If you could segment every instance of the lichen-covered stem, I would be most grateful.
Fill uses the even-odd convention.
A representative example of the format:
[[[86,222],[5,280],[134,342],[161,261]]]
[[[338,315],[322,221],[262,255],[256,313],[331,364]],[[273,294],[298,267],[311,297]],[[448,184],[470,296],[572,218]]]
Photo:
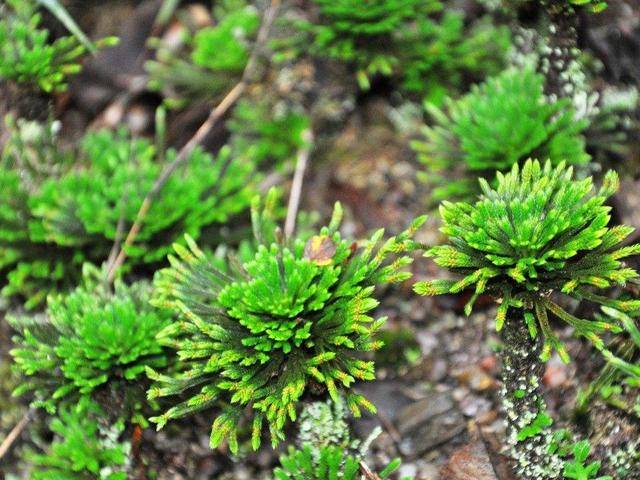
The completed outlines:
[[[512,310],[503,327],[502,334],[504,345],[502,352],[502,383],[501,394],[507,422],[507,435],[510,452],[516,463],[516,472],[521,478],[529,480],[545,480],[558,478],[561,464],[555,456],[549,454],[548,450],[551,434],[548,430],[524,439],[518,439],[523,429],[534,422],[538,416],[546,414],[546,406],[540,386],[544,366],[539,358],[542,343],[539,338],[534,340],[530,336],[522,311]]]
[[[545,49],[540,67],[541,73],[546,76],[545,89],[546,94],[555,98],[572,97],[576,87],[571,72],[578,55],[577,42],[577,26],[578,18],[572,6],[566,1],[549,0],[544,2],[549,21],[548,47]]]

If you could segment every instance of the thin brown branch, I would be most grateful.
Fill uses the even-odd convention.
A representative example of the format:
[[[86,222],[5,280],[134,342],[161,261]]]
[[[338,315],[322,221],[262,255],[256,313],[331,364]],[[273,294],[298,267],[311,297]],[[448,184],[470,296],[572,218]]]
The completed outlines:
[[[295,231],[296,219],[298,213],[304,177],[312,147],[313,141],[313,134],[311,130],[306,130],[303,134],[303,146],[298,152],[288,205],[287,214],[285,222],[284,232],[286,237],[290,238]]]
[[[113,262],[107,269],[109,282],[113,281],[116,272],[123,264],[127,256],[126,251],[135,241],[142,227],[143,222],[155,198],[163,188],[175,170],[185,162],[196,147],[201,144],[212,129],[223,117],[242,95],[253,78],[257,69],[259,56],[263,45],[267,40],[277,13],[281,0],[272,0],[264,14],[262,23],[256,39],[256,43],[240,80],[226,95],[192,137],[183,147],[173,161],[165,167],[144,199],[133,223],[118,254]]]
[[[379,409],[376,414],[382,425],[383,429],[387,432],[391,439],[397,452],[400,453],[400,444],[402,440],[402,437],[400,433],[389,417],[381,411]]]
[[[31,417],[33,410],[29,409],[24,415],[21,420],[17,423],[4,440],[0,445],[0,460],[5,456],[10,449],[14,443],[19,437],[26,427],[31,419]]]
[[[380,476],[379,476],[374,472],[370,469],[364,461],[360,461],[360,469],[362,473],[367,480],[381,480]]]

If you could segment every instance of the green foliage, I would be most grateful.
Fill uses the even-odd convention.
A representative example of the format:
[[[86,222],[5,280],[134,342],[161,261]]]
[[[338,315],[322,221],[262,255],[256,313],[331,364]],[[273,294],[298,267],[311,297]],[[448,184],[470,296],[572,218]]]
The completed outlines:
[[[0,8],[0,79],[9,80],[37,88],[45,92],[56,92],[65,90],[68,76],[79,72],[81,68],[79,62],[80,58],[85,52],[85,47],[73,37],[62,37],[52,42],[49,41],[49,32],[45,29],[40,28],[41,16],[36,10],[34,2],[19,0],[7,0]],[[113,39],[105,39],[101,45],[114,44]]]
[[[122,430],[122,426],[118,425],[107,428],[100,423],[105,414],[98,405],[85,397],[76,405],[61,409],[51,422],[50,427],[56,437],[44,454],[31,453],[26,457],[34,466],[31,476],[31,480],[85,480],[89,479],[112,480],[127,480],[126,466],[130,445],[117,440]]]
[[[212,71],[221,71],[237,73],[241,73],[249,59],[249,53],[247,39],[257,32],[260,22],[259,16],[255,8],[247,7],[247,8],[231,12],[221,19],[215,27],[207,27],[198,31],[194,38],[194,49],[192,53],[192,60],[195,64],[206,68]],[[224,55],[219,54],[224,51]]]
[[[637,312],[633,312],[636,317],[635,319],[621,311],[607,307],[602,308],[608,316],[618,322],[623,328],[627,335],[625,340],[616,349],[619,355],[615,355],[607,349],[604,353],[611,366],[625,379],[625,382],[633,387],[640,388],[640,363],[638,363],[637,358],[640,352],[640,327],[637,319]],[[620,375],[616,375],[619,379]]]
[[[518,441],[521,442],[529,438],[540,435],[544,432],[546,428],[550,427],[553,423],[553,421],[549,415],[545,412],[538,412],[537,416],[528,424],[523,427],[518,433],[517,438]]]
[[[245,158],[254,165],[267,165],[277,168],[282,168],[283,164],[295,158],[297,152],[305,143],[304,133],[310,127],[310,119],[302,113],[293,110],[282,104],[272,105],[270,101],[264,100],[255,101],[243,99],[236,106],[231,117],[226,125],[231,134],[229,144],[234,156]]]
[[[474,288],[474,293],[465,310],[470,312],[476,298],[483,293],[491,293],[497,297],[499,304],[496,320],[497,329],[501,331],[510,308],[520,309],[532,337],[542,334],[544,345],[541,358],[546,361],[554,348],[568,362],[567,352],[549,324],[549,313],[572,326],[578,335],[584,336],[599,349],[605,348],[600,334],[607,331],[620,332],[621,328],[617,322],[580,319],[564,310],[549,294],[558,293],[627,311],[640,308],[640,301],[622,301],[595,294],[592,290],[621,285],[638,277],[637,271],[625,266],[622,259],[640,253],[640,244],[621,247],[621,242],[634,230],[626,225],[609,227],[610,209],[604,202],[618,189],[618,177],[612,170],[606,174],[601,189],[595,190],[591,178],[572,180],[572,170],[562,163],[555,167],[548,160],[543,166],[537,161],[527,160],[521,171],[517,164],[505,175],[499,173],[495,190],[484,180],[480,181],[483,194],[474,204],[445,202],[441,207],[442,231],[449,239],[449,244],[432,248],[427,253],[438,265],[464,275],[461,280],[440,280],[420,282],[415,285],[416,292],[423,295],[457,293],[468,288]]]
[[[156,49],[156,60],[146,62],[146,68],[150,76],[149,87],[155,90],[163,91],[168,98],[169,105],[181,106],[188,102],[213,99],[229,90],[240,77],[250,57],[251,43],[257,32],[260,22],[260,17],[255,7],[238,2],[234,8],[224,9],[218,8],[216,12],[217,23],[213,26],[208,26],[198,29],[185,26],[181,45],[177,48],[173,45],[164,44],[161,39],[154,39],[152,44]]]
[[[54,413],[60,400],[72,394],[71,402],[79,395],[87,396],[106,385],[113,391],[121,391],[118,384],[123,383],[133,392],[137,382],[144,378],[145,366],[164,367],[168,360],[155,335],[169,323],[167,315],[152,308],[149,304],[150,286],[140,282],[129,287],[117,280],[113,292],[101,282],[101,272],[87,265],[85,269],[85,283],[69,294],[49,297],[46,320],[35,318],[14,318],[10,321],[19,333],[13,339],[16,346],[11,352],[17,369],[26,377],[25,382],[15,390],[15,394],[34,392],[34,404]]]
[[[565,461],[563,473],[565,479],[586,480],[594,479],[597,480],[613,480],[613,477],[607,476],[597,476],[601,465],[599,461],[588,463],[588,458],[591,452],[591,447],[588,440],[583,440],[573,445],[572,452],[573,459]]]
[[[609,476],[597,476],[601,465],[600,461],[588,462],[591,452],[591,446],[588,440],[583,440],[575,442],[572,433],[565,429],[560,429],[553,432],[549,446],[549,454],[557,456],[563,464],[562,471],[564,479],[589,480],[614,480]]]
[[[496,73],[499,69],[509,45],[508,29],[495,27],[485,21],[480,22],[469,28],[465,28],[464,15],[451,11],[444,12],[439,19],[443,4],[438,0],[377,0],[365,2],[358,0],[313,0],[319,7],[320,18],[318,24],[302,21],[296,23],[297,28],[309,37],[300,40],[293,48],[292,55],[308,51],[313,55],[334,59],[354,65],[361,88],[369,89],[371,76],[396,76],[407,91],[425,95],[434,100],[441,97],[446,87],[460,88],[465,83],[462,78],[481,78],[488,73]]]
[[[365,3],[357,0],[314,0],[320,9],[321,21],[317,24],[299,22],[297,26],[303,31],[308,31],[312,35],[311,53],[354,64],[358,72],[359,82],[362,88],[368,88],[370,76],[379,74],[390,76],[398,63],[397,52],[399,48],[393,36],[394,32],[400,32],[410,28],[415,19],[443,9],[439,0],[377,0]]]
[[[479,175],[492,175],[494,170],[507,170],[519,162],[531,157],[549,159],[554,165],[564,161],[579,165],[588,162],[589,156],[585,151],[585,140],[579,133],[588,125],[585,120],[577,121],[568,98],[553,102],[545,98],[543,91],[544,78],[529,68],[523,70],[509,69],[482,84],[473,87],[471,92],[458,100],[446,100],[445,111],[427,103],[427,109],[435,121],[435,125],[423,127],[424,140],[414,142],[413,147],[428,170],[424,178],[438,186],[433,195],[436,200],[454,197],[468,198],[478,192],[474,179]]]
[[[504,66],[504,59],[511,46],[511,38],[509,30],[505,27],[496,27],[487,16],[466,26],[464,15],[456,11],[446,10],[438,21],[419,21],[415,30],[408,30],[399,53],[402,81],[402,88],[408,92],[419,94],[427,101],[440,105],[446,96],[466,90],[467,85],[480,81],[488,76],[497,75]]]
[[[115,133],[104,131],[87,134],[77,152],[62,152],[56,143],[46,148],[37,142],[31,143],[18,135],[5,151],[0,166],[0,196],[7,207],[0,214],[0,267],[8,280],[2,291],[5,296],[20,295],[27,299],[26,308],[38,307],[50,291],[66,288],[78,279],[83,261],[98,263],[106,260],[115,240],[132,225],[145,197],[165,165],[176,157],[176,151],[164,149],[143,138],[132,139],[124,130]],[[162,261],[170,249],[170,245],[186,233],[198,239],[203,229],[225,223],[234,215],[247,209],[254,192],[255,169],[250,159],[232,158],[229,148],[224,147],[215,158],[199,149],[194,150],[183,166],[173,174],[151,205],[134,245],[127,249],[128,267]],[[57,162],[51,166],[47,152],[54,152]],[[49,162],[46,166],[38,164],[41,160]]]
[[[568,0],[571,5],[588,8],[591,12],[598,13],[606,9],[608,5],[606,1],[598,0]]]
[[[361,478],[360,458],[345,453],[344,448],[337,446],[325,446],[319,447],[318,452],[314,452],[314,446],[307,444],[300,449],[289,447],[288,454],[280,457],[281,466],[274,470],[275,480],[323,480],[327,479],[336,480],[357,480]],[[376,478],[385,479],[400,467],[400,459],[395,459],[381,472],[377,474]]]
[[[374,363],[360,358],[361,353],[375,350],[381,345],[372,337],[386,319],[374,320],[369,314],[378,304],[373,295],[376,285],[403,281],[411,275],[401,269],[412,261],[405,253],[420,247],[411,238],[424,219],[417,219],[409,230],[379,245],[384,231],[379,231],[359,250],[337,232],[342,210],[337,204],[331,223],[306,242],[302,238],[282,239],[275,227],[273,212],[276,203],[273,190],[267,198],[262,214],[257,199],[252,213],[257,247],[252,255],[245,252],[242,262],[232,259],[226,266],[208,257],[189,239],[189,249],[176,245],[177,257],[169,257],[173,267],[162,272],[156,284],[155,304],[180,314],[180,320],[167,327],[158,337],[162,343],[177,350],[183,369],[173,375],[164,375],[149,369],[149,376],[158,382],[148,393],[151,399],[185,393],[188,398],[152,420],[161,428],[167,421],[210,407],[220,408],[212,427],[211,446],[216,447],[227,437],[232,451],[238,450],[237,434],[243,412],[247,412],[253,420],[252,445],[258,449],[264,421],[270,428],[272,443],[277,444],[288,420],[296,421],[296,408],[304,392],[327,392],[337,402],[340,390],[345,390],[347,405],[357,416],[362,408],[375,409],[365,398],[348,390],[356,380],[374,380]],[[393,254],[401,255],[391,261]]]
[[[632,86],[627,88],[613,87],[606,88],[600,93],[597,108],[592,117],[588,128],[585,134],[588,149],[592,154],[594,160],[603,165],[617,165],[623,162],[632,161],[636,140],[640,134],[640,119],[637,114],[640,110],[640,92],[637,87]],[[624,172],[629,169],[620,169]]]
[[[92,53],[96,53],[97,50],[95,46],[84,33],[62,3],[62,0],[35,0],[38,4],[47,9],[54,15],[59,22],[63,24],[68,31],[74,35],[80,43],[86,47],[86,49]],[[110,41],[114,41],[112,38]]]
[[[306,406],[301,413],[297,444],[301,446],[298,450],[291,445],[287,454],[280,456],[281,466],[273,471],[276,480],[298,479],[311,480],[337,479],[350,480],[358,480],[365,477],[361,466],[361,462],[371,443],[380,433],[381,429],[375,429],[367,440],[362,443],[356,439],[351,439],[346,419],[346,406],[343,400],[336,401],[315,402]],[[380,474],[369,473],[366,478],[388,478],[400,465],[400,459],[394,459]]]
[[[605,403],[626,413],[640,418],[640,390],[635,401],[626,399],[626,389],[640,388],[640,330],[637,319],[638,312],[623,313],[616,308],[602,307],[608,320],[613,320],[622,326],[624,333],[614,338],[603,352],[607,362],[596,379],[585,389],[579,393],[576,403],[576,412],[583,415],[587,413],[591,401],[596,397],[602,399]]]

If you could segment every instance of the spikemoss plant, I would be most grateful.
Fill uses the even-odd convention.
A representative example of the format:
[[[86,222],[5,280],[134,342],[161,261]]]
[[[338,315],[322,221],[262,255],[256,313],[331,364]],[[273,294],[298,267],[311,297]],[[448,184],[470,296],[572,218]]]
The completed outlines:
[[[595,189],[591,178],[573,180],[571,167],[529,160],[520,169],[516,163],[508,174],[498,174],[496,187],[492,188],[486,180],[480,180],[482,195],[473,203],[445,203],[441,206],[442,232],[450,239],[448,244],[430,249],[427,254],[439,265],[462,275],[462,279],[425,281],[415,284],[415,291],[423,295],[437,295],[473,289],[474,293],[465,309],[469,313],[477,297],[485,293],[495,296],[499,303],[495,326],[502,334],[505,346],[502,352],[503,402],[507,415],[509,438],[520,474],[529,479],[556,478],[558,473],[545,454],[548,435],[522,435],[529,427],[540,422],[546,409],[539,385],[542,365],[555,349],[565,362],[569,359],[565,347],[551,327],[551,317],[566,323],[600,350],[604,348],[601,333],[621,331],[618,322],[577,318],[563,308],[556,297],[565,296],[630,311],[638,309],[640,301],[623,301],[596,294],[593,290],[619,285],[638,278],[637,272],[623,263],[624,258],[640,253],[640,245],[621,246],[621,242],[634,230],[626,226],[609,226],[610,208],[604,203],[618,189],[618,178],[614,172],[607,172],[601,188]]]
[[[633,316],[625,313],[614,308],[606,307],[602,307],[607,315],[617,321],[624,329],[626,336],[614,347],[618,355],[614,355],[610,350],[605,353],[610,365],[617,370],[618,378],[624,378],[625,383],[633,387],[640,388],[640,363],[638,363],[638,357],[640,354],[640,324],[638,321],[638,312],[632,312]]]
[[[4,277],[2,293],[6,296],[19,295],[26,299],[26,308],[38,307],[51,291],[64,290],[79,280],[82,263],[86,261],[98,264],[106,260],[116,239],[130,228],[145,197],[167,162],[175,158],[176,152],[143,138],[132,139],[123,129],[115,133],[104,131],[86,134],[78,151],[65,151],[55,143],[47,148],[18,134],[5,150],[0,165],[0,196],[6,206],[0,214],[0,268]],[[250,158],[232,157],[230,149],[225,147],[215,157],[198,149],[194,150],[185,163],[168,181],[151,206],[134,245],[127,249],[128,261],[125,268],[162,261],[171,248],[171,244],[186,233],[197,239],[204,229],[224,224],[235,215],[247,210],[254,192],[255,170]],[[51,158],[44,154],[53,150],[57,161],[52,166]],[[48,161],[46,165],[39,165],[40,160]]]
[[[49,37],[49,31],[40,27],[41,15],[36,12],[36,3],[29,0],[6,0],[0,7],[0,80],[9,80],[50,93],[66,90],[68,76],[79,72],[81,68],[80,60],[86,49],[74,36],[64,36],[52,42]],[[115,43],[115,39],[105,39],[99,44],[108,45]]]
[[[49,296],[46,318],[11,318],[10,322],[18,332],[14,339],[15,348],[11,351],[17,370],[25,376],[25,381],[15,391],[16,395],[32,392],[34,405],[43,407],[53,413],[60,402],[68,401],[73,402],[84,396],[97,396],[106,388],[106,397],[113,394],[123,402],[124,415],[128,415],[139,406],[135,398],[136,392],[141,393],[138,384],[145,379],[144,371],[147,366],[164,367],[167,363],[167,355],[155,336],[170,322],[167,315],[152,308],[149,304],[150,284],[139,283],[128,286],[117,280],[113,292],[102,283],[102,272],[86,264],[85,269],[85,283],[67,295]],[[111,404],[109,409],[114,412],[118,406]]]
[[[34,480],[124,480],[128,479],[127,466],[130,447],[129,443],[117,440],[123,429],[121,424],[110,426],[104,424],[104,411],[88,398],[83,398],[74,406],[69,406],[60,410],[57,416],[51,420],[50,427],[55,436],[53,441],[44,453],[28,453],[25,458],[33,465],[30,478]]]
[[[295,24],[296,28],[307,35],[297,35],[299,42],[293,44],[290,53],[283,49],[282,55],[296,55],[303,52],[308,52],[315,56],[334,59],[352,65],[356,72],[360,87],[367,90],[370,86],[370,78],[377,76],[397,77],[403,89],[435,99],[441,97],[446,87],[461,88],[464,83],[463,78],[481,78],[488,73],[495,73],[499,70],[509,45],[509,34],[507,28],[497,28],[485,20],[470,27],[465,26],[464,14],[454,11],[443,11],[443,4],[438,0],[376,0],[365,2],[358,0],[313,0],[318,7],[319,17],[318,22],[300,21]]]
[[[226,438],[233,453],[238,450],[237,434],[246,415],[252,423],[252,445],[255,450],[259,445],[264,424],[270,429],[272,444],[278,444],[287,421],[295,421],[302,394],[327,394],[336,401],[341,391],[345,391],[347,404],[356,416],[363,408],[374,411],[374,406],[351,389],[356,380],[371,380],[375,378],[373,362],[362,358],[362,354],[380,348],[373,335],[385,322],[384,318],[374,320],[369,313],[379,304],[373,296],[376,285],[403,281],[411,275],[401,269],[412,261],[406,253],[420,246],[410,238],[425,219],[417,219],[407,231],[380,244],[384,231],[379,231],[359,248],[351,241],[343,239],[338,232],[342,212],[338,203],[329,225],[306,241],[301,238],[283,239],[273,224],[274,191],[265,201],[266,209],[261,213],[257,199],[253,209],[254,232],[258,246],[255,253],[242,262],[232,261],[226,266],[206,255],[189,239],[189,249],[176,245],[177,257],[171,257],[172,268],[165,270],[156,283],[155,304],[179,314],[181,319],[167,327],[158,337],[162,344],[175,349],[183,369],[170,376],[149,369],[149,376],[157,382],[148,392],[151,399],[182,394],[187,398],[153,420],[161,428],[169,421],[213,406],[216,411],[211,433],[211,447],[217,447]]]
[[[472,87],[472,91],[461,98],[446,100],[444,111],[427,103],[427,109],[435,121],[435,125],[423,127],[423,140],[415,141],[412,145],[427,168],[423,178],[436,187],[433,194],[436,200],[456,198],[471,198],[478,193],[477,182],[473,179],[480,175],[490,176],[496,170],[509,170],[513,165],[532,157],[548,159],[554,164],[567,160],[576,165],[584,165],[589,159],[581,133],[587,125],[587,120],[576,120],[570,100],[549,101],[543,93],[544,78],[528,67],[523,70],[509,69],[479,85]]]

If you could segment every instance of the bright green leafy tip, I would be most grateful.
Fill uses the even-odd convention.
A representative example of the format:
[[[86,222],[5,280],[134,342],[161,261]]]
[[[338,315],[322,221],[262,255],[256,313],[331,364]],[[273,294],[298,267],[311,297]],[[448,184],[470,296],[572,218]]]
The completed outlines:
[[[594,13],[599,13],[605,10],[608,6],[607,2],[602,0],[568,0],[570,4],[581,7],[585,7]]]
[[[521,429],[517,434],[517,440],[521,442],[530,438],[540,435],[549,427],[553,424],[553,420],[551,418],[547,413],[543,412],[539,412],[533,420],[528,424]]]

